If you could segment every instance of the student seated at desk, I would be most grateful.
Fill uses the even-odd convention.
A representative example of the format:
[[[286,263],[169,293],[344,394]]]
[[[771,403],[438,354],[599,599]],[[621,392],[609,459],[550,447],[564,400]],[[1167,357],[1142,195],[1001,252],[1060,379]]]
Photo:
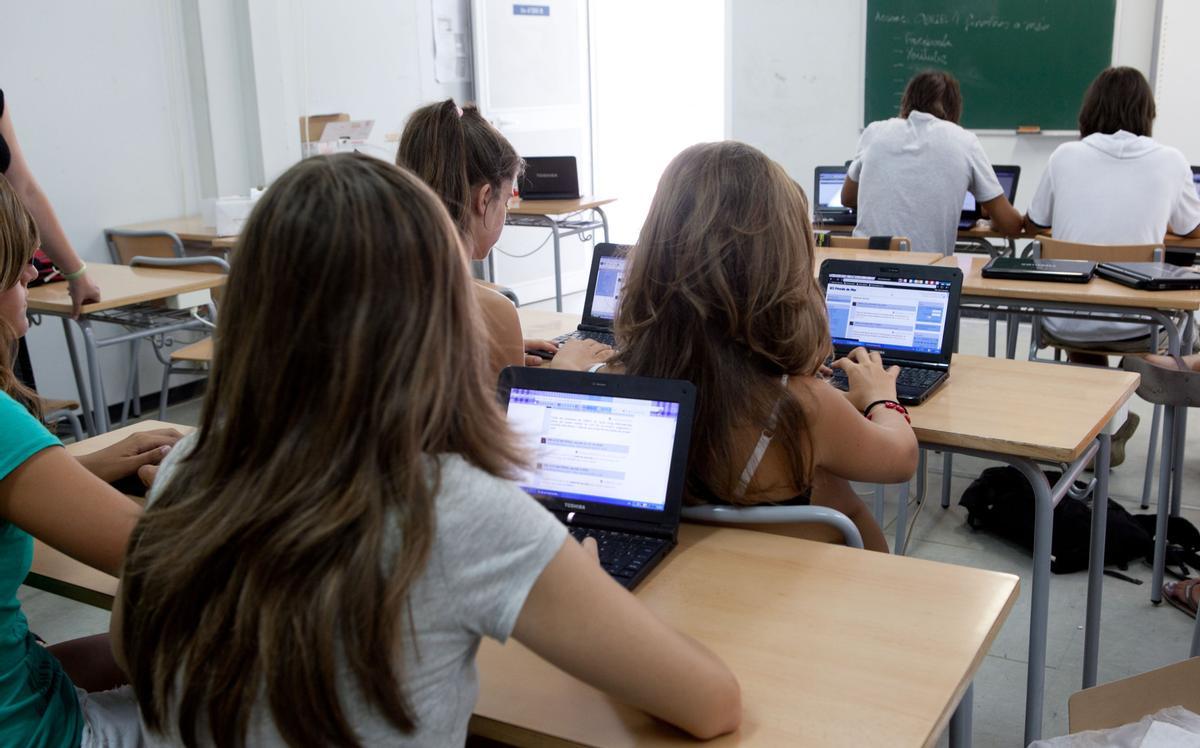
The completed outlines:
[[[458,107],[452,99],[419,108],[411,115],[402,135],[396,158],[397,164],[413,171],[438,194],[461,232],[472,260],[484,260],[499,239],[505,223],[508,203],[523,162],[507,139],[481,115],[475,106]],[[492,380],[505,365],[541,365],[542,358],[525,352],[537,350],[555,354],[551,366],[579,370],[607,358],[612,350],[593,340],[571,340],[560,349],[550,341],[523,339],[519,318],[512,303],[497,291],[477,283],[473,287],[491,342]]]
[[[1181,236],[1200,236],[1200,206],[1188,162],[1178,150],[1161,144],[1150,138],[1156,109],[1153,93],[1142,72],[1130,67],[1114,67],[1101,72],[1087,90],[1079,114],[1080,140],[1059,145],[1050,157],[1025,219],[1029,233],[1046,233],[1052,229],[1054,238],[1075,243],[1118,245],[1161,243],[1168,230]],[[1107,366],[1107,356],[1087,353],[1086,349],[1120,352],[1141,352],[1149,350],[1147,325],[1105,321],[1044,318],[1043,329],[1048,342],[1072,349],[1068,354],[1073,362]]]
[[[740,719],[739,685],[726,667],[701,645],[669,628],[603,571],[592,553],[569,538],[565,527],[509,479],[525,461],[496,401],[467,265],[456,228],[435,194],[411,173],[367,156],[348,154],[304,159],[269,187],[245,224],[229,278],[209,388],[197,435],[186,437],[164,462],[134,535],[112,618],[113,636],[137,692],[150,743],[462,746],[478,690],[474,659],[482,636],[516,639],[555,665],[623,701],[704,738],[735,729]]]
[[[896,401],[896,367],[885,371],[878,354],[859,349],[832,364],[847,371],[851,390],[844,394],[822,380],[821,365],[832,352],[823,296],[814,275],[813,237],[804,193],[780,166],[749,145],[728,141],[689,147],[668,164],[630,257],[615,325],[618,353],[610,365],[631,374],[690,380],[698,389],[686,498],[689,502],[749,504],[813,503],[836,508],[855,522],[868,549],[887,552],[887,543],[879,526],[847,481],[894,483],[910,480],[916,468],[919,447],[904,411]]]
[[[130,475],[142,465],[159,461],[178,433],[144,434],[76,461],[37,418],[38,398],[16,380],[10,356],[17,340],[27,332],[26,286],[37,275],[30,260],[38,244],[38,228],[7,180],[0,175],[0,745],[77,746],[135,745],[141,735],[136,705],[130,688],[116,688],[125,680],[112,658],[107,634],[44,647],[31,632],[16,595],[31,566],[34,537],[93,567],[115,575],[140,508],[96,476],[112,481]]]
[[[953,253],[966,192],[971,192],[997,232],[1014,236],[1022,231],[1021,216],[1009,202],[977,137],[958,125],[963,106],[959,84],[951,74],[930,69],[915,75],[906,86],[897,118],[872,123],[862,133],[842,191],[842,203],[848,207],[857,207],[858,218],[854,233],[858,236],[908,236],[914,250]]]

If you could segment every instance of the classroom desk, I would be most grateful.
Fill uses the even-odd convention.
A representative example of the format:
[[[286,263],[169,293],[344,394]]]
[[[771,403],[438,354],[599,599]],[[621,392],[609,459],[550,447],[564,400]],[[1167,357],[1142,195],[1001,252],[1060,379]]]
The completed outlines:
[[[860,744],[933,745],[949,720],[956,746],[969,741],[970,682],[1017,598],[1018,578],[1010,575],[734,529],[687,525],[681,527],[680,544],[636,591],[664,619],[711,646],[736,671],[742,686],[745,715],[741,731],[717,744],[809,744],[835,741]],[[574,740],[596,745],[644,744],[663,745],[688,742],[679,732],[615,702],[535,657],[514,641],[504,646],[485,640],[478,657],[481,689],[471,731],[520,743],[557,744]],[[33,568],[25,584],[110,609],[118,581],[35,541]],[[139,430],[168,427],[190,432],[191,428],[147,420],[67,447],[72,454],[87,454]]]
[[[1128,372],[1088,368],[1047,366],[1035,362],[962,355],[953,357],[950,382],[923,404],[910,409],[914,430],[922,447],[943,452],[980,456],[1013,465],[1029,480],[1035,494],[1035,527],[1025,735],[1025,745],[1040,736],[1043,706],[1053,510],[1076,478],[1093,459],[1097,460],[1095,499],[1102,507],[1107,500],[1110,436],[1105,428],[1135,392],[1140,377]],[[1098,665],[1099,633],[1106,512],[1095,512],[1093,520],[1085,635],[1083,687],[1095,685]],[[519,309],[523,329],[549,338],[575,327],[577,316]],[[902,491],[898,506],[896,546],[904,544],[900,529],[907,524],[907,495]],[[1068,464],[1058,482],[1051,486],[1038,463]],[[1039,383],[1037,388],[1027,386],[1033,379]]]
[[[585,197],[563,200],[526,200],[515,198],[509,200],[506,225],[549,229],[553,249],[556,311],[562,311],[562,282],[560,244],[562,238],[578,235],[599,228],[603,230],[604,242],[610,241],[607,217],[601,206],[614,202],[616,198]],[[488,281],[495,281],[494,258],[488,254]]]
[[[114,227],[115,230],[130,231],[168,231],[177,235],[183,243],[186,249],[207,253],[215,250],[226,251],[232,248],[236,243],[237,235],[219,235],[214,228],[206,226],[198,214],[183,217],[151,221]]]
[[[820,265],[827,259],[849,260],[875,262],[884,262],[900,264],[931,265],[941,260],[944,256],[940,253],[909,251],[833,248],[828,247],[814,247],[815,258],[814,273],[819,276]]]
[[[959,229],[957,233],[957,241],[978,246],[986,250],[989,256],[994,256],[1002,254],[1015,254],[1016,248],[1016,238],[1026,238],[1022,235],[1014,237],[992,230],[989,222],[981,221],[967,229]],[[852,234],[854,226],[839,224],[826,224],[813,222],[813,231],[848,236]],[[1004,241],[1004,247],[997,247],[991,243],[990,239],[999,239]],[[938,257],[945,256],[938,252]]]
[[[934,745],[961,698],[958,739],[968,738],[970,682],[1014,601],[1018,582],[1010,575],[852,549],[738,529],[685,524],[680,528],[680,544],[636,591],[638,597],[668,623],[697,638],[726,661],[741,681],[744,715],[740,732],[714,741],[714,745]],[[678,731],[615,701],[541,660],[514,640],[503,646],[487,639],[479,651],[480,694],[471,724],[471,733],[520,745],[657,746],[695,744]]]
[[[225,284],[225,274],[93,263],[89,267],[89,275],[102,289],[102,301],[83,306],[79,319],[71,320],[72,306],[66,283],[53,283],[28,290],[28,313],[60,316],[88,431],[94,435],[109,431],[109,423],[101,369],[98,359],[100,348],[185,330],[207,329],[205,325],[190,316],[189,310],[169,310],[160,302],[190,291],[208,291]],[[105,322],[125,327],[128,332],[107,338],[97,338],[92,322]],[[80,330],[84,340],[87,374],[82,370],[70,326],[73,322]]]

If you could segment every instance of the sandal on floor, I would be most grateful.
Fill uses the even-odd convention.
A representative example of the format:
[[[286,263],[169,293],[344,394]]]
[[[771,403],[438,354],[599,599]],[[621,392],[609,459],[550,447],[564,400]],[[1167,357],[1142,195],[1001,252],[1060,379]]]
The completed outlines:
[[[1197,614],[1198,598],[1197,592],[1200,591],[1200,577],[1176,582],[1164,582],[1162,590],[1165,601],[1194,618]]]

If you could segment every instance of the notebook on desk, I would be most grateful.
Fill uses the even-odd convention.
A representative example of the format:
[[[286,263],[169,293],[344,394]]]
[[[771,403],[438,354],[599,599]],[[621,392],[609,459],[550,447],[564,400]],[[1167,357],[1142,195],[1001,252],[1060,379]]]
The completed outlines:
[[[813,220],[815,225],[831,225],[852,227],[856,225],[857,217],[855,209],[844,206],[841,201],[842,188],[847,176],[847,166],[818,166],[815,170]]]
[[[1015,194],[1021,171],[1020,166],[1014,165],[993,165],[994,173],[1002,188],[1004,194],[1011,204],[1015,201]],[[965,196],[959,224],[960,231],[969,229],[983,216],[973,194],[969,190]]]
[[[827,260],[821,264],[820,282],[824,292],[835,359],[844,357],[858,346],[881,353],[884,365],[901,367],[897,383],[897,398],[902,404],[919,405],[948,380],[958,327],[959,305],[963,275],[957,267],[928,266],[841,260]],[[840,389],[848,389],[846,374],[835,368],[832,383]]]
[[[695,402],[695,387],[684,381],[511,366],[500,373],[499,395],[508,423],[532,457],[532,464],[516,482],[562,521],[575,538],[595,537],[602,567],[623,586],[633,589],[676,544]]]
[[[1000,256],[991,259],[980,272],[986,278],[1056,282],[1085,283],[1091,280],[1098,264],[1092,261],[1076,260],[1061,260]]]
[[[518,193],[523,200],[541,200],[576,199],[580,197],[577,165],[575,156],[556,156],[552,157],[529,157],[525,159],[525,167],[518,181]]]
[[[1200,289],[1200,274],[1191,269],[1160,262],[1131,262],[1127,263],[1105,262],[1097,267],[1096,273],[1102,277],[1120,284],[1141,290],[1159,291],[1164,290],[1185,290]]]

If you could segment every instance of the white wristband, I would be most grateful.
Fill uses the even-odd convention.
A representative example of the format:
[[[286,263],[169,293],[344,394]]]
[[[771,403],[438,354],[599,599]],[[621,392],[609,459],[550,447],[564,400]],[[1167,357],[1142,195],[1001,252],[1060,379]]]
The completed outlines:
[[[606,366],[606,362],[601,362],[591,365],[587,370],[588,373],[595,373],[602,367]]]

